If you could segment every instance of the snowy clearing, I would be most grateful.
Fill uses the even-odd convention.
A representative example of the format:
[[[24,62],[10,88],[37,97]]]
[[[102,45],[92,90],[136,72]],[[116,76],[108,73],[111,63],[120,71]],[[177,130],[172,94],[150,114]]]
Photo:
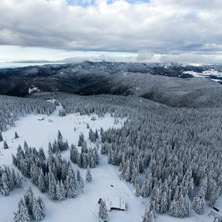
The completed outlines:
[[[127,212],[117,212],[113,211],[109,213],[109,217],[110,221],[140,221],[145,207],[142,200],[134,195],[134,191],[130,185],[118,178],[118,168],[107,164],[107,157],[100,155],[99,164],[96,169],[91,169],[93,179],[91,183],[86,183],[85,178],[86,170],[78,168],[77,164],[73,164],[74,169],[79,169],[83,178],[85,186],[84,194],[80,194],[74,199],[69,199],[62,201],[54,201],[50,200],[47,194],[42,194],[36,187],[32,185],[37,196],[41,196],[44,200],[47,210],[47,214],[44,221],[49,222],[64,221],[68,222],[79,221],[98,221],[97,214],[99,205],[98,204],[99,197],[105,199],[111,196],[124,198],[127,204]],[[47,156],[48,145],[49,141],[52,141],[57,138],[58,129],[62,132],[63,137],[70,144],[74,144],[77,146],[79,135],[82,132],[86,138],[88,138],[89,127],[93,130],[100,130],[101,126],[105,130],[111,127],[121,127],[124,123],[124,119],[119,119],[118,123],[115,123],[115,119],[108,114],[102,118],[95,115],[89,116],[82,116],[77,113],[62,117],[58,116],[58,111],[62,108],[57,106],[57,110],[50,116],[44,115],[29,115],[16,122],[16,126],[3,133],[3,137],[9,146],[7,150],[1,149],[0,161],[1,165],[5,165],[12,166],[11,154],[15,154],[17,149],[18,145],[23,145],[25,140],[29,146],[39,148],[42,146]],[[25,183],[23,180],[22,188],[12,191],[9,197],[0,196],[0,206],[1,222],[9,222],[13,221],[13,212],[17,210],[17,206],[19,199],[23,196],[24,192],[31,184],[28,178]],[[65,151],[61,155],[69,160],[69,151]],[[19,139],[14,139],[15,131],[19,134]],[[88,144],[92,143],[87,139]],[[1,141],[0,146],[4,146]]]

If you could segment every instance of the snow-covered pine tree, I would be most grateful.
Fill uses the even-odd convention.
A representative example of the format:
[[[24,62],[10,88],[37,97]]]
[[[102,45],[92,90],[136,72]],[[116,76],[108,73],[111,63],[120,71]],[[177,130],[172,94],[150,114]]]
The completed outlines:
[[[82,177],[80,177],[79,185],[80,187],[81,192],[84,193],[84,183]]]
[[[25,204],[27,207],[30,218],[33,214],[32,209],[33,211],[33,204],[34,196],[33,191],[31,187],[29,187],[28,190],[27,189],[24,195],[24,198]]]
[[[60,131],[61,130],[58,130],[57,139],[60,141],[64,140],[63,139],[63,137]]]
[[[40,156],[42,160],[46,160],[45,154],[43,149],[42,146],[39,150],[39,156]]]
[[[64,185],[62,181],[58,182],[60,181],[57,181],[56,190],[56,199],[59,200],[63,200],[67,197],[66,196]]]
[[[47,188],[44,174],[42,170],[41,168],[40,173],[38,177],[38,187],[41,192],[45,192]]]
[[[9,147],[6,141],[4,141],[3,147],[4,149],[8,149]]]
[[[160,213],[166,213],[169,209],[169,201],[167,191],[165,191],[161,194],[160,205]]]
[[[103,221],[107,221],[108,217],[107,209],[106,204],[104,200],[101,200],[99,208],[99,210],[98,214],[99,218],[103,220]]]
[[[9,184],[9,179],[6,172],[4,171],[2,172],[1,181],[2,179],[1,184],[1,192],[3,196],[8,196],[10,191]]]
[[[80,172],[77,168],[77,181],[80,181],[81,175],[80,176]]]
[[[66,194],[68,198],[75,198],[77,194],[77,188],[76,179],[74,173],[70,168],[68,174],[66,177],[65,185],[67,193]]]
[[[14,222],[29,222],[31,221],[31,217],[30,217],[28,209],[23,199],[21,199],[18,204],[18,211],[14,213]]]
[[[80,133],[78,142],[78,146],[82,146],[82,145],[84,142],[85,141],[83,133]]]
[[[15,184],[17,188],[20,188],[22,183],[22,179],[18,172],[16,174],[15,180]]]
[[[194,211],[198,214],[203,214],[205,207],[205,198],[202,196],[197,195],[195,198],[194,198],[192,207]]]
[[[142,222],[154,222],[155,221],[154,216],[153,210],[149,211],[146,209],[145,213],[143,217]]]
[[[55,177],[53,173],[52,172],[51,170],[49,173],[49,197],[54,200],[56,199],[56,185],[57,185]]]
[[[37,200],[38,203],[40,207],[40,214],[42,219],[44,219],[46,214],[46,210],[45,205],[42,198],[40,196]]]
[[[32,208],[33,216],[34,220],[39,221],[40,221],[45,217],[42,217],[42,209],[41,209],[39,204],[35,198],[33,200],[33,210]]]
[[[19,137],[17,132],[15,132],[14,139],[18,139]]]
[[[169,210],[169,215],[171,216],[178,217],[178,210],[177,203],[178,205],[177,201],[173,200],[171,203]]]
[[[3,140],[3,137],[1,131],[0,132],[0,142],[4,141]]]
[[[86,175],[86,179],[89,183],[90,182],[92,181],[92,177],[91,172],[88,166],[87,168]]]

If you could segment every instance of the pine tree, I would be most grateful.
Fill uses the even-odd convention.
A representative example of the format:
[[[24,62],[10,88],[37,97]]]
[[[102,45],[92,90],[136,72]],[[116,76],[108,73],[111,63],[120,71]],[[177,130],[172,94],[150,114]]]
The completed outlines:
[[[63,137],[59,129],[58,132],[57,139],[60,141],[64,140],[63,139]]]
[[[64,185],[62,181],[59,182],[58,180],[56,187],[56,199],[59,200],[63,200],[67,197],[66,196]]]
[[[45,154],[43,149],[42,146],[39,150],[39,156],[40,156],[42,160],[46,160]]]
[[[144,215],[143,218],[142,222],[154,222],[155,221],[154,216],[153,210],[150,211],[146,210]]]
[[[205,200],[203,196],[200,196],[198,195],[194,198],[192,207],[197,214],[203,214],[205,207]]]
[[[33,213],[33,217],[36,221],[40,221],[44,219],[45,215],[45,212],[41,205],[40,206],[40,201],[42,202],[43,203],[41,199],[39,200],[41,201],[36,200],[34,197],[33,204],[33,211],[32,209]]]
[[[173,200],[171,203],[169,210],[169,215],[176,217],[178,217],[178,210],[177,205],[177,201]]]
[[[80,133],[78,142],[78,146],[82,146],[85,140],[84,137],[83,133]]]
[[[90,182],[92,181],[92,177],[91,172],[89,168],[90,167],[87,167],[86,178],[87,181]]]
[[[7,175],[5,171],[3,171],[2,174],[2,179],[1,183],[2,183],[1,191],[3,195],[4,196],[8,196],[10,191],[9,184],[9,180]]]
[[[20,138],[19,137],[17,132],[16,131],[15,134],[14,139]]]
[[[56,181],[55,177],[51,171],[49,173],[49,196],[50,198],[55,200],[56,198]]]
[[[15,178],[16,187],[19,188],[20,188],[22,183],[22,179],[19,174],[18,171]]]
[[[81,175],[80,176],[80,172],[77,168],[77,181],[80,181]]]
[[[19,202],[18,206],[18,210],[15,214],[14,212],[14,222],[29,222],[31,221],[31,217],[30,217],[28,209],[23,199],[22,198]]]
[[[76,188],[77,190],[76,185],[76,181],[75,177],[69,174],[68,174],[66,178],[65,185],[67,192],[67,197],[70,198],[75,198],[77,193]]]
[[[3,149],[4,147],[4,149],[8,149],[9,147],[6,141],[4,141]]]
[[[100,203],[98,215],[100,219],[104,220],[102,221],[107,221],[108,216],[106,204],[102,199]]]
[[[38,187],[41,192],[45,192],[47,187],[46,186],[45,177],[43,173],[42,169],[41,169],[38,179]]]
[[[24,198],[25,204],[27,207],[29,215],[32,216],[33,212],[32,213],[33,207],[33,205],[34,195],[31,187],[29,187],[28,190],[27,189],[24,195]]]
[[[80,177],[80,179],[79,183],[81,192],[84,193],[84,183],[82,177]]]
[[[41,209],[40,214],[43,220],[43,218],[44,218],[46,214],[46,210],[45,205],[42,198],[40,196],[37,200],[38,204],[39,204],[40,208]]]
[[[3,137],[1,131],[0,132],[0,142],[4,141],[3,140]]]
[[[168,199],[167,191],[164,191],[161,196],[160,205],[160,213],[166,213],[167,212],[169,208],[169,204]]]

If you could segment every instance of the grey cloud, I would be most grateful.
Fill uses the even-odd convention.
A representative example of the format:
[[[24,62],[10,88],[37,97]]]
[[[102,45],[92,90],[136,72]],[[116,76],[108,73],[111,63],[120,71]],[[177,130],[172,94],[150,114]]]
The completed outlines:
[[[147,4],[143,3],[133,5],[128,3],[123,0],[115,1],[110,5],[107,5],[105,0],[98,1],[95,5],[85,8],[78,6],[68,6],[65,0],[37,0],[33,1],[25,0],[4,0],[0,7],[0,44],[51,48],[70,50],[83,50],[135,52],[144,51],[154,54],[183,54],[190,53],[199,55],[202,51],[204,55],[206,52],[217,53],[222,51],[221,30],[222,13],[218,13],[219,7],[221,8],[221,1],[217,0],[211,1],[210,10],[205,10],[210,1],[206,0],[184,0],[180,1],[174,0],[154,0]]]

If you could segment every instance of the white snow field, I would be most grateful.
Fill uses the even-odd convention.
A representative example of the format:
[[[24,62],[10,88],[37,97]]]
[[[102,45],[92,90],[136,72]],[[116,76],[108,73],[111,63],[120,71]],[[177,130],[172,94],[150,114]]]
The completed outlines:
[[[126,200],[127,208],[127,212],[109,212],[109,220],[114,221],[133,222],[141,220],[141,217],[144,212],[145,206],[141,200],[134,195],[134,191],[131,186],[118,178],[118,169],[112,165],[108,165],[106,156],[100,155],[99,164],[96,169],[91,169],[93,180],[89,184],[85,179],[86,170],[78,168],[77,164],[73,164],[74,170],[79,169],[83,178],[85,187],[84,194],[79,193],[75,199],[67,199],[63,201],[54,201],[50,200],[47,193],[42,193],[33,184],[32,186],[37,196],[41,196],[44,200],[46,206],[47,212],[44,222],[77,222],[98,221],[97,215],[99,207],[98,202],[99,198],[107,199],[109,197],[120,197]],[[69,144],[74,144],[77,146],[79,135],[82,132],[87,139],[89,130],[87,127],[87,123],[92,130],[100,130],[101,126],[105,130],[111,127],[121,127],[124,123],[125,119],[119,119],[118,123],[114,123],[115,118],[107,114],[105,117],[101,118],[95,115],[96,120],[91,120],[91,116],[82,116],[78,114],[73,114],[62,117],[58,116],[59,107],[51,116],[41,115],[29,115],[16,122],[16,126],[11,128],[2,134],[9,147],[7,150],[2,149],[3,142],[0,143],[0,165],[13,166],[11,154],[16,152],[18,145],[23,145],[25,140],[29,146],[39,148],[42,146],[47,156],[48,145],[49,141],[52,141],[57,138],[58,129],[60,130],[65,140],[68,140]],[[13,190],[8,197],[0,196],[0,222],[9,222],[13,221],[13,214],[17,209],[18,201],[24,195],[24,191],[31,185],[30,179],[24,179],[27,181],[22,183],[22,188]],[[69,159],[69,151],[62,152],[62,157]],[[14,139],[15,130],[18,134],[20,138]],[[91,143],[88,139],[87,142]]]
[[[99,207],[98,202],[99,198],[107,199],[109,197],[118,197],[126,200],[126,211],[113,211],[108,213],[108,221],[117,222],[141,222],[148,200],[136,197],[132,186],[124,181],[119,179],[117,167],[107,164],[107,157],[99,155],[99,164],[95,169],[91,169],[93,179],[90,183],[85,180],[86,169],[80,169],[81,174],[84,180],[84,193],[82,194],[79,192],[77,197],[73,199],[67,199],[63,201],[54,201],[50,200],[47,193],[41,193],[33,184],[32,187],[37,197],[40,196],[44,199],[47,211],[45,219],[42,221],[49,222],[98,222],[98,211]],[[58,116],[58,112],[63,107],[59,106],[53,114],[49,116],[45,115],[28,115],[19,119],[16,123],[15,127],[10,128],[5,132],[3,132],[3,136],[10,148],[6,150],[2,149],[4,143],[0,141],[0,166],[5,165],[13,167],[12,162],[11,154],[16,152],[19,144],[23,146],[25,140],[29,145],[38,148],[42,147],[47,155],[49,141],[52,141],[57,138],[58,129],[60,130],[65,140],[68,140],[69,145],[74,144],[77,146],[79,135],[82,131],[90,147],[94,145],[89,141],[88,136],[89,129],[87,127],[87,123],[92,130],[100,130],[101,126],[105,130],[111,127],[119,127],[123,126],[125,119],[119,119],[118,123],[115,123],[115,118],[107,114],[103,118],[93,115],[97,120],[91,120],[91,116],[82,116],[78,113],[69,115],[62,117]],[[13,222],[13,214],[17,209],[19,199],[23,197],[25,191],[31,184],[30,179],[25,179],[22,184],[22,188],[16,189],[10,193],[10,196],[6,197],[0,196],[0,222]],[[181,219],[171,217],[167,215],[157,215],[156,222],[209,222],[214,220],[207,216],[211,208],[207,208],[204,215],[198,215],[191,210],[190,217]],[[69,150],[61,153],[63,157],[69,159]],[[19,134],[19,139],[14,139],[15,131]],[[220,198],[216,204],[222,206],[222,201]],[[72,164],[75,171],[79,167],[75,164]]]

